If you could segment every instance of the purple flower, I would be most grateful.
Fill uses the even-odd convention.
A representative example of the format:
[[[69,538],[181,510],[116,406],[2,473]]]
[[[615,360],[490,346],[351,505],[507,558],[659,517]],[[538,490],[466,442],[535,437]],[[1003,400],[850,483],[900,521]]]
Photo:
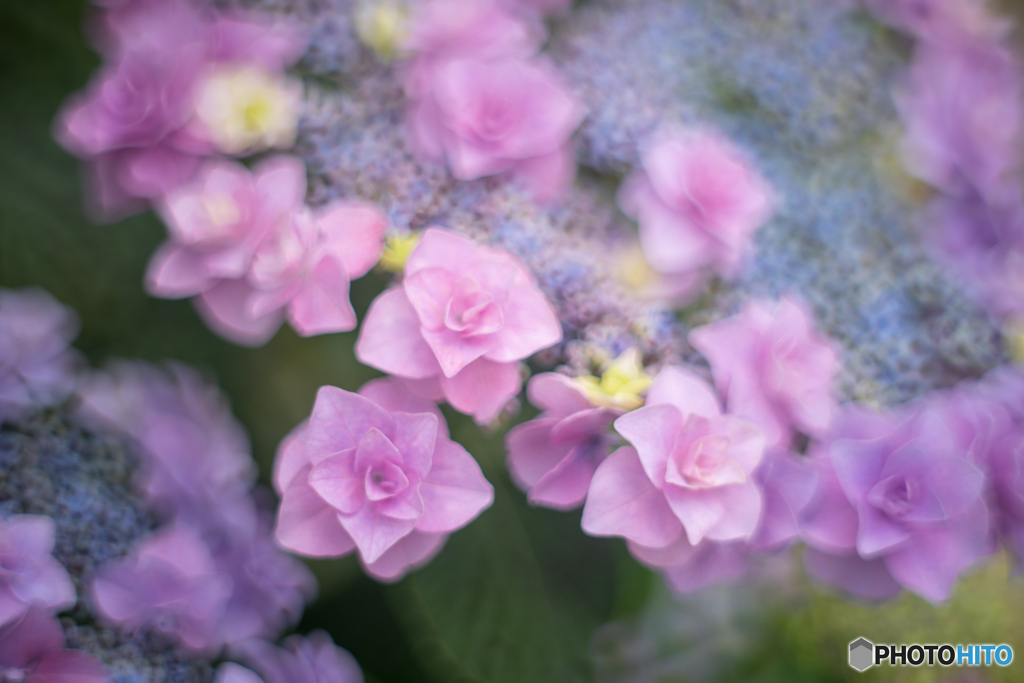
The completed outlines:
[[[218,628],[232,593],[232,578],[218,568],[207,546],[194,530],[184,525],[179,524],[158,531],[138,544],[131,555],[104,567],[97,573],[90,588],[90,596],[96,613],[109,622],[124,630],[152,629],[161,632],[194,650],[215,654],[224,643]]]
[[[794,427],[808,434],[818,434],[827,428],[834,403],[830,385],[838,370],[836,353],[828,340],[812,330],[812,316],[802,307],[788,298],[782,298],[774,305],[761,301],[749,301],[740,314],[713,324],[694,329],[689,336],[690,343],[708,359],[712,367],[717,388],[725,400],[729,412],[752,421],[763,430],[768,444],[788,446]]]
[[[59,622],[49,609],[39,604],[35,604],[18,619],[0,628],[0,680],[22,683],[108,683],[110,675],[102,664],[93,656],[83,651],[67,649],[63,630]]]
[[[532,404],[545,410],[539,417],[512,428],[505,437],[509,469],[518,486],[527,491],[530,503],[558,509],[571,509],[581,504],[585,498],[594,472],[610,451],[614,438],[606,428],[624,410],[592,406],[581,388],[566,376],[555,373],[544,373],[531,378],[527,388],[527,394]]]
[[[410,125],[415,148],[423,155],[438,160],[446,160],[453,176],[461,180],[470,180],[507,172],[531,191],[538,200],[545,201],[559,197],[570,185],[576,169],[568,140],[583,118],[583,110],[561,84],[553,66],[546,61],[513,59],[486,61],[474,59],[451,59],[434,66],[430,73],[429,92],[413,104]]]
[[[202,379],[198,372],[182,364],[168,363],[165,371],[141,362],[118,361],[109,365],[107,370],[86,375],[80,393],[83,402],[80,410],[84,417],[121,430],[133,437],[143,447],[144,459],[139,484],[151,505],[168,516],[203,526],[240,515],[247,520],[251,515],[246,509],[228,503],[246,498],[255,477],[255,465],[251,457],[249,441],[242,427],[235,419],[219,390]]]
[[[642,170],[636,170],[623,182],[618,194],[618,202],[623,211],[638,221],[641,245],[648,261],[654,270],[664,274],[687,274],[707,265],[722,274],[731,275],[737,271],[752,234],[768,220],[772,212],[771,191],[740,151],[719,135],[707,132],[666,130],[658,134],[641,150]]]
[[[800,515],[813,496],[817,480],[816,472],[802,459],[787,451],[769,449],[754,476],[762,488],[763,504],[761,516],[757,529],[750,541],[750,549],[756,551],[774,551],[779,550],[798,538],[800,533]]]
[[[363,683],[364,678],[357,662],[346,650],[335,645],[327,632],[317,630],[306,636],[293,635],[285,639],[282,648],[265,641],[251,640],[232,648],[232,656],[250,666],[255,671],[230,663],[222,665],[218,673],[217,683]]]
[[[406,262],[403,284],[385,291],[371,304],[356,344],[356,354],[361,362],[416,383],[416,391],[430,398],[445,397],[454,408],[474,416],[479,424],[492,420],[521,387],[518,361],[561,340],[562,335],[557,316],[524,265],[506,251],[477,245],[454,232],[431,227],[426,232]]]
[[[383,403],[330,386],[322,387],[307,426],[292,434],[280,447],[274,479],[282,498],[275,535],[282,546],[309,557],[340,556],[356,549],[366,570],[379,579],[392,581],[424,563],[438,551],[450,532],[465,525],[491,504],[494,492],[474,459],[461,446],[450,440],[436,411],[411,413],[386,403],[387,390],[370,393]]]
[[[982,494],[984,475],[968,458],[955,425],[944,419],[943,412],[926,400],[904,411],[881,416],[856,407],[848,407],[836,418],[825,440],[814,447],[818,483],[814,496],[802,514],[803,539],[812,550],[804,555],[808,572],[823,580],[837,583],[853,593],[872,598],[888,597],[901,585],[936,603],[946,599],[957,574],[990,552],[988,515]]]
[[[56,525],[50,517],[37,515],[16,515],[0,520],[0,625],[6,624],[20,617],[34,604],[59,612],[74,606],[77,601],[76,590],[65,567],[52,556],[55,542]]]
[[[22,415],[34,406],[48,406],[63,401],[74,390],[74,372],[79,359],[69,345],[78,333],[79,323],[76,314],[41,289],[6,290],[0,287],[0,422]]]
[[[763,497],[752,475],[763,455],[765,439],[757,427],[743,419],[721,414],[715,394],[707,384],[686,370],[671,366],[663,368],[649,389],[646,405],[615,420],[615,429],[635,447],[618,449],[599,466],[592,480],[582,518],[583,529],[594,536],[619,535],[640,546],[661,550],[683,538],[694,547],[706,538],[715,541],[748,540],[755,531],[760,515]]]

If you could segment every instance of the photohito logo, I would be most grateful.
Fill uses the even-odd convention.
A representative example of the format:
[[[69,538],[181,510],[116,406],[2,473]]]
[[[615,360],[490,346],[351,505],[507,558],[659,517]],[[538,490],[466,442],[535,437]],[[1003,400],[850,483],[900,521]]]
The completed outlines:
[[[849,644],[849,665],[861,673],[870,667],[886,663],[891,666],[958,666],[1008,666],[1013,660],[1013,649],[1004,643],[999,645],[985,644],[958,645],[944,644],[876,645],[861,636]]]

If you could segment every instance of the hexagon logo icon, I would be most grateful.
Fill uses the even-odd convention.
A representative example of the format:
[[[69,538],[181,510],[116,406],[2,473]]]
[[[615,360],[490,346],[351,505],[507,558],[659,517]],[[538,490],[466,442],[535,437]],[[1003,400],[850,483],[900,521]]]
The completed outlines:
[[[865,638],[861,637],[850,643],[849,648],[849,665],[861,673],[873,665],[873,644]]]

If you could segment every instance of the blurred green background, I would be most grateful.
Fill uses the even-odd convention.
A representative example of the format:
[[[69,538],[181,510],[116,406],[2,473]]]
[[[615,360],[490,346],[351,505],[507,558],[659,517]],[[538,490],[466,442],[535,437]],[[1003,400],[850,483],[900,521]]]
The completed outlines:
[[[949,604],[936,608],[908,594],[882,607],[852,603],[811,587],[798,575],[722,589],[680,603],[669,597],[657,577],[630,560],[621,541],[590,539],[579,530],[579,514],[530,508],[504,471],[503,429],[484,434],[469,419],[446,410],[453,436],[476,456],[496,490],[495,505],[467,528],[453,535],[441,555],[428,567],[394,586],[382,585],[365,578],[354,558],[310,563],[321,580],[321,598],[308,609],[298,631],[325,628],[362,663],[368,680],[384,683],[468,681],[511,682],[666,681],[1024,680],[1024,663],[980,671],[934,668],[873,669],[859,675],[846,665],[846,644],[860,635],[879,643],[1008,643],[1024,659],[1024,584],[1001,558],[963,581]],[[98,366],[110,357],[175,358],[197,365],[221,386],[250,434],[265,483],[277,443],[311,408],[316,389],[326,383],[353,390],[378,373],[357,363],[353,355],[354,332],[301,340],[286,327],[263,349],[233,347],[207,331],[188,302],[151,299],[141,288],[146,261],[165,235],[152,213],[111,225],[95,226],[83,215],[78,162],[52,142],[51,124],[62,101],[85,84],[100,62],[84,41],[81,29],[87,5],[80,0],[0,0],[0,286],[41,285],[80,313],[83,329],[76,345]],[[360,316],[388,280],[373,273],[353,284],[352,300]]]

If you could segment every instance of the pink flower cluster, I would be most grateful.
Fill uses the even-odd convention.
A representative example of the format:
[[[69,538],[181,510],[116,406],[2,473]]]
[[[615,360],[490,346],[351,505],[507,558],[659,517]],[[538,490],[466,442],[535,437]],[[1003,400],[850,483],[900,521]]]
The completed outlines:
[[[0,422],[18,417],[35,407],[49,406],[61,402],[70,396],[75,386],[75,371],[79,361],[78,355],[69,345],[78,333],[79,324],[77,315],[41,289],[7,290],[0,287]]]
[[[412,32],[407,45],[413,56],[406,68],[406,89],[410,98],[409,125],[412,147],[423,156],[446,162],[453,176],[465,181],[504,173],[521,183],[541,202],[556,199],[566,191],[575,175],[575,163],[568,140],[584,118],[582,107],[565,89],[552,63],[536,55],[545,35],[534,11],[559,4],[548,2],[519,3],[496,0],[432,0],[416,4],[412,19]]]
[[[219,102],[204,103],[217,94],[224,73],[248,74],[227,87],[257,89],[265,82],[283,97],[295,98],[295,86],[283,80],[283,69],[300,58],[306,41],[292,28],[255,15],[218,11],[187,0],[140,0],[111,4],[94,27],[95,43],[106,61],[100,75],[65,107],[57,121],[55,135],[64,147],[90,164],[92,187],[88,194],[102,218],[111,218],[144,208],[146,204],[190,180],[204,157],[218,153],[237,154],[259,149],[227,144],[212,121],[221,112],[204,110],[221,106]],[[270,121],[243,121],[241,125],[259,128]],[[260,110],[264,119],[269,110]]]
[[[394,581],[430,560],[440,549],[450,533],[468,523],[492,503],[493,490],[470,453],[449,438],[446,423],[434,404],[410,395],[406,387],[393,378],[369,382],[356,394],[329,386],[321,387],[309,422],[299,426],[281,445],[275,466],[274,483],[282,498],[275,536],[284,547],[311,557],[336,557],[356,550],[365,569],[379,580]]]
[[[1021,161],[1024,68],[1008,44],[1009,24],[992,18],[980,3],[963,0],[904,0],[886,3],[870,0],[866,4],[882,18],[917,38],[912,62],[898,89],[896,100],[906,131],[901,147],[907,170],[939,192],[932,201],[931,240],[942,257],[953,269],[961,273],[980,299],[999,317],[1024,314],[1024,284],[1019,273],[1024,254],[1024,206],[1017,182]]]
[[[618,202],[623,211],[638,222],[641,247],[648,262],[655,271],[670,280],[674,289],[682,296],[701,282],[701,269],[706,267],[726,276],[735,275],[745,256],[750,236],[772,216],[773,204],[769,187],[739,150],[714,132],[667,129],[655,135],[641,150],[642,166],[625,179],[618,192]]]
[[[272,638],[298,621],[306,602],[315,596],[316,582],[305,566],[281,552],[272,541],[270,513],[260,509],[250,490],[256,473],[244,431],[231,415],[222,396],[192,369],[172,363],[165,371],[137,362],[122,361],[87,377],[81,391],[83,417],[123,431],[138,443],[144,457],[137,487],[168,523],[134,549],[130,556],[100,569],[91,585],[90,596],[95,611],[106,620],[126,630],[157,629],[195,650],[215,655],[223,645],[253,638]]]
[[[358,322],[349,300],[349,280],[364,276],[381,256],[387,219],[374,205],[351,201],[337,201],[314,211],[305,205],[306,175],[304,163],[293,157],[273,157],[257,165],[252,173],[239,163],[224,161],[207,162],[191,182],[167,194],[158,205],[171,236],[151,260],[146,284],[153,295],[168,298],[193,297],[197,308],[212,329],[233,342],[249,346],[263,345],[275,334],[285,318],[303,336],[352,330]]]
[[[406,380],[407,386],[416,393],[434,400],[445,398],[456,409],[473,415],[479,424],[493,420],[521,388],[519,361],[562,340],[562,331],[557,316],[523,263],[503,250],[480,246],[451,231],[430,227],[409,256],[401,283],[380,295],[370,307],[355,346],[359,361]]]

